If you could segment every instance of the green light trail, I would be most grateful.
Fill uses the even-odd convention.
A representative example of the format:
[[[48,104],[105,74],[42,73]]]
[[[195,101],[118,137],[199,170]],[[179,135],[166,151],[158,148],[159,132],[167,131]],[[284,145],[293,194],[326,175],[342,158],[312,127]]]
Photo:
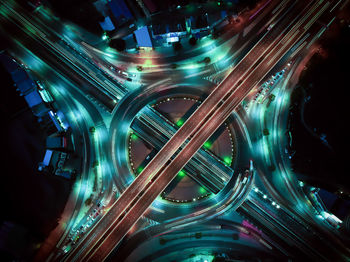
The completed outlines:
[[[212,143],[210,141],[206,141],[203,146],[207,149],[210,149],[212,147]]]
[[[185,171],[181,170],[180,172],[179,170],[178,176],[182,178],[183,177],[186,175]]]
[[[205,190],[202,186],[201,188],[200,186],[199,191],[201,194],[205,194],[207,192],[206,189]]]
[[[229,156],[225,156],[223,157],[223,161],[224,161],[226,165],[231,165],[232,161],[232,158]]]
[[[184,120],[183,119],[179,119],[176,123],[176,125],[180,127],[181,126],[184,124]]]
[[[131,140],[133,141],[137,141],[138,140],[138,136],[137,135],[133,133],[132,135],[131,133]]]

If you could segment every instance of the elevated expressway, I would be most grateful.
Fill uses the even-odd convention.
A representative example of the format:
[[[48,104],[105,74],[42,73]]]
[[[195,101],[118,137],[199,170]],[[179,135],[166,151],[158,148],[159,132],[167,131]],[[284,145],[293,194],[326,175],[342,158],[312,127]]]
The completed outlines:
[[[2,15],[1,19],[6,21],[3,25],[10,36],[23,44],[27,48],[55,69],[64,75],[69,77],[72,82],[77,84],[83,92],[93,97],[102,103],[106,109],[111,112],[115,106],[116,102],[128,92],[127,89],[109,77],[88,60],[84,58],[77,51],[72,49],[58,34],[46,26],[35,16],[31,16],[13,0],[8,1],[1,1]],[[16,27],[14,31],[13,24]]]
[[[244,210],[249,210],[245,212],[248,214],[251,213],[255,213],[252,211],[256,210],[260,210],[259,209],[255,203],[254,206],[251,202],[256,202],[254,201],[247,200],[248,202],[244,202],[243,206],[242,204],[242,210],[244,207]],[[258,63],[257,67],[264,62],[268,62],[264,59],[263,59]],[[261,211],[258,212],[256,212],[256,216],[259,217],[259,212],[261,213]],[[268,213],[267,210],[265,215],[268,216],[269,211]],[[315,8],[319,10],[322,9],[320,8],[322,7]],[[298,34],[295,30],[294,32],[297,36]],[[261,221],[264,221],[264,217],[263,218],[262,216]],[[309,21],[312,21],[310,25],[315,21],[311,20]],[[309,25],[304,23],[305,27]],[[279,222],[280,223],[282,223],[281,218]],[[292,46],[292,43],[296,43],[293,41],[291,43]],[[251,72],[254,73],[255,71],[255,70]],[[323,1],[320,1],[320,5],[321,3]],[[268,223],[272,223],[272,224],[274,223],[270,222]],[[173,156],[169,157],[172,158]],[[260,58],[256,59],[259,60],[259,59]],[[180,147],[179,147],[180,149],[182,148]],[[322,12],[324,11],[323,9]],[[289,35],[292,36],[294,35]],[[253,217],[255,216],[250,216]],[[282,229],[281,231],[283,232]],[[111,244],[114,245],[116,244]],[[327,3],[326,1],[325,3]],[[311,15],[310,17],[312,17]],[[278,59],[277,57],[276,59]],[[74,61],[73,63],[75,63]],[[187,143],[189,143],[188,141]],[[199,153],[198,155],[200,155]],[[296,226],[295,228],[297,228]],[[253,66],[254,68],[254,65]],[[271,66],[272,68],[272,65]],[[226,79],[225,80],[226,82]],[[198,169],[198,166],[197,167]],[[261,210],[261,207],[260,208]],[[282,236],[283,238],[283,235]]]
[[[201,148],[193,157],[184,168],[187,174],[194,180],[215,194],[219,192],[231,178],[233,171],[230,167],[224,164],[222,160],[221,160],[209,151]],[[146,141],[150,143],[156,150],[160,150],[166,143],[176,132],[178,128],[175,124],[171,123],[154,109],[151,107],[147,107],[136,117],[132,127],[133,131]]]
[[[31,50],[60,74],[62,74],[82,89],[78,90],[70,90],[70,93],[74,91],[80,95],[87,93],[98,99],[111,112],[116,103],[112,100],[117,100],[127,92],[124,88],[111,82],[100,72],[96,74],[95,66],[81,58],[78,53],[68,46],[65,42],[60,39],[60,35],[49,29],[48,25],[43,25],[42,22],[35,17],[31,17],[13,1],[8,1],[2,5],[5,7],[4,12],[6,12],[6,19],[19,27],[15,30],[11,30],[9,35],[18,41],[23,43],[25,47]],[[97,93],[92,89],[97,87],[101,92]],[[117,88],[119,90],[109,90],[111,85],[113,85],[113,89]],[[223,170],[228,168],[219,163]],[[18,32],[22,30],[25,34]],[[27,36],[28,40],[23,36]]]
[[[167,143],[151,161],[144,170],[121,196],[91,232],[69,256],[67,260],[103,260],[120,241],[153,201],[184,165],[188,162],[190,158],[242,100],[250,91],[299,40],[322,13],[329,7],[330,3],[321,1],[312,1],[304,8],[303,3],[297,3],[292,10],[261,39],[241,61],[227,78],[215,89],[178,131]],[[177,155],[172,160],[173,154]]]

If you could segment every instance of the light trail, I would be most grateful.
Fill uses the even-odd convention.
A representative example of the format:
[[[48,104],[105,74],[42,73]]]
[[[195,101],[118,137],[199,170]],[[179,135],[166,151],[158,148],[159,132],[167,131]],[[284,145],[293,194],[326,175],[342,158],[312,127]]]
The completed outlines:
[[[144,198],[144,202],[146,200],[143,196],[149,192],[149,194],[155,194],[155,192],[154,191],[150,192],[149,191],[152,186],[157,185],[157,186],[162,182],[160,181],[164,181],[165,184],[162,184],[163,187],[172,180],[163,179],[164,177],[169,176],[171,177],[172,172],[166,172],[168,169],[175,165],[177,166],[174,172],[178,172],[188,160],[189,159],[183,156],[187,154],[188,153],[186,153],[189,149],[190,151],[189,155],[191,155],[198,150],[198,149],[202,143],[201,144],[202,141],[200,139],[201,137],[204,143],[203,137],[206,138],[209,134],[210,136],[211,132],[215,131],[216,125],[215,124],[221,123],[219,122],[225,120],[228,113],[231,113],[232,107],[233,109],[237,102],[236,97],[231,96],[235,94],[238,89],[236,89],[232,94],[228,93],[230,99],[225,99],[224,97],[224,104],[227,104],[226,107],[224,105],[223,108],[227,108],[221,113],[222,112],[218,111],[220,115],[216,116],[218,113],[214,113],[210,112],[208,115],[211,117],[205,119],[205,121],[211,120],[210,123],[211,123],[212,127],[210,132],[208,126],[206,126],[204,130],[200,128],[203,131],[199,132],[196,129],[194,133],[192,132],[194,135],[191,139],[185,146],[182,151],[181,150],[172,162],[171,160],[168,167],[167,165],[163,171],[162,169],[162,173],[157,176],[153,182],[152,178],[148,180],[151,184],[151,186],[146,189],[145,193],[142,193],[141,197],[134,203],[130,209],[130,214],[134,213],[135,212],[140,212],[140,210],[137,211],[136,208],[139,205],[140,199]],[[277,51],[279,55],[278,59],[275,57],[276,58],[274,63],[272,63],[271,67],[277,63],[282,56],[288,52],[292,45],[296,43],[300,38],[304,34],[297,30],[293,30],[294,28],[288,33],[292,35],[290,39],[294,39],[288,41],[284,43],[280,43],[273,48],[270,52],[274,50],[276,50]],[[123,216],[121,219],[122,222],[123,220],[127,223],[129,223],[127,227],[132,226],[130,223],[136,223],[136,221],[132,222],[130,220],[126,221],[126,216]],[[247,93],[249,93],[250,89],[248,89],[241,95],[238,96],[241,97],[245,97]],[[121,228],[119,228],[118,235],[123,236],[121,232],[120,233]],[[92,252],[92,257],[94,257],[94,255],[97,251],[96,250]],[[200,132],[201,133],[207,134],[200,137],[199,137]],[[255,80],[253,84],[254,85],[256,82],[260,80]],[[199,144],[193,144],[195,143],[191,141],[195,141]],[[258,64],[262,65],[262,60]],[[263,78],[266,73],[261,76],[261,78]],[[242,83],[239,83],[239,86],[242,86]],[[253,65],[251,65],[249,69],[251,69]],[[182,126],[182,127],[186,125],[187,122]],[[282,44],[282,47],[278,46]],[[201,142],[199,142],[196,140],[200,140]],[[107,237],[103,239],[105,239],[109,236],[107,234]],[[257,67],[255,66],[254,70]],[[285,51],[281,51],[281,49],[283,50]],[[114,232],[116,232],[115,230],[114,228]],[[192,146],[197,145],[194,147]],[[162,178],[162,180],[159,179]],[[98,254],[97,257],[99,257]],[[252,71],[247,71],[250,72]],[[198,137],[197,139],[195,138]],[[107,233],[110,234],[112,233]]]

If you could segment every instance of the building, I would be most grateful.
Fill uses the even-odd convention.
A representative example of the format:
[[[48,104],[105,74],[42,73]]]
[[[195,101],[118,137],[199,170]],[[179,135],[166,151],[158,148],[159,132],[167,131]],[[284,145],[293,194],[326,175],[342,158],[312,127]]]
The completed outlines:
[[[56,133],[56,134],[51,135],[46,138],[46,147],[49,149],[58,150],[62,151],[66,150],[67,146],[67,140],[65,136],[61,136]]]
[[[39,163],[38,168],[38,170],[42,172],[45,171],[49,173],[69,179],[71,179],[72,175],[72,171],[64,170],[64,165],[66,161],[68,158],[68,154],[64,152],[62,152],[55,150],[47,149],[45,153],[43,161]]]
[[[108,2],[108,5],[111,11],[119,26],[124,23],[134,18],[128,7],[124,1],[125,0],[112,0]]]
[[[139,47],[139,48],[144,49],[148,49],[153,47],[151,37],[149,32],[147,26],[145,26],[135,31],[134,32],[134,36],[135,34],[136,41]]]
[[[34,115],[38,117],[42,116],[48,112],[49,110],[46,105],[43,96],[47,99],[48,103],[53,101],[52,97],[48,93],[48,91],[40,91],[41,87],[38,86],[36,82],[33,81],[26,70],[24,65],[21,64],[4,53],[0,54],[0,60],[10,74],[14,82],[17,89],[24,98],[26,102],[31,109]]]
[[[103,22],[99,22],[99,23],[101,27],[104,31],[112,31],[116,28],[115,27],[110,17],[108,15]]]

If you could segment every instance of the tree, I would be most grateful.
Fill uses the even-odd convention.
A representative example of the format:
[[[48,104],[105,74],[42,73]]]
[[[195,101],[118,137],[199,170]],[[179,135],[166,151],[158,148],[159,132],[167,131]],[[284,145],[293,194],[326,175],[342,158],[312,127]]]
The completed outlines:
[[[162,245],[166,244],[167,240],[163,238],[160,238],[159,241],[160,245]]]
[[[193,46],[196,45],[197,41],[197,40],[195,37],[191,37],[189,40],[189,44]]]
[[[196,234],[195,232],[195,237],[196,239],[200,239],[202,237],[202,233],[201,232],[197,232]]]
[[[239,235],[237,233],[233,233],[232,236],[233,240],[238,240],[239,239]]]
[[[263,129],[263,133],[266,137],[267,136],[270,134],[268,129],[266,128]]]
[[[270,164],[272,165],[268,166],[268,170],[272,172],[276,170],[276,166],[274,164]]]
[[[212,62],[211,61],[210,57],[205,57],[203,61],[204,61],[204,63],[208,64],[208,63]]]
[[[212,31],[212,39],[217,39],[220,35],[220,33],[218,29],[217,28],[213,28]]]
[[[98,166],[99,164],[98,160],[94,160],[96,161],[93,161],[92,166],[92,168],[94,168]]]
[[[182,49],[182,44],[179,42],[174,42],[173,45],[174,51],[178,51]]]
[[[86,199],[84,203],[85,203],[86,206],[88,206],[92,204],[92,195],[90,195],[90,197]]]
[[[124,51],[126,48],[126,44],[125,40],[118,38],[114,39],[111,39],[109,43],[109,46],[117,50],[118,51]]]

